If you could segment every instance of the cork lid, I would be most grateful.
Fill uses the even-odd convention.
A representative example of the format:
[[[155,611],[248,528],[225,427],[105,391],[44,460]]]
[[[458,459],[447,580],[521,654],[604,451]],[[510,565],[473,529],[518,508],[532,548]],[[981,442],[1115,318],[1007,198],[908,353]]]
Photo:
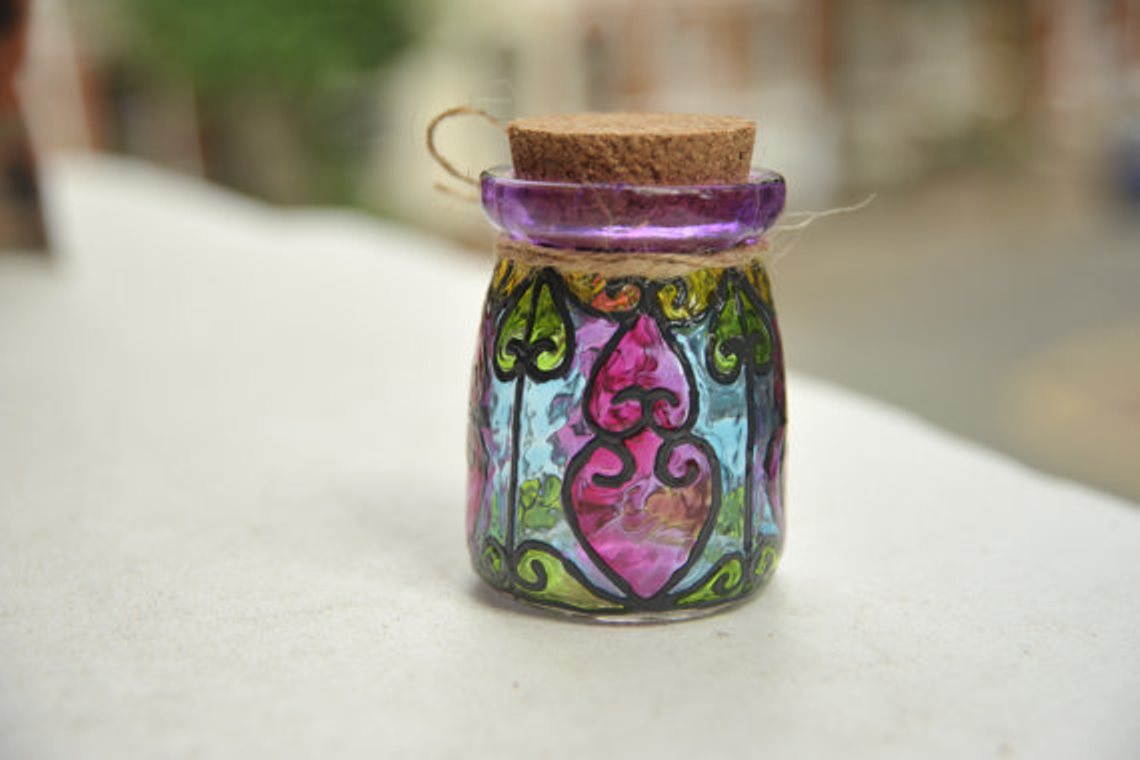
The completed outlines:
[[[746,181],[749,175],[755,134],[755,122],[743,118],[711,115],[654,113],[583,113],[524,118],[511,121],[507,126],[515,176],[528,180],[655,185],[732,184]]]

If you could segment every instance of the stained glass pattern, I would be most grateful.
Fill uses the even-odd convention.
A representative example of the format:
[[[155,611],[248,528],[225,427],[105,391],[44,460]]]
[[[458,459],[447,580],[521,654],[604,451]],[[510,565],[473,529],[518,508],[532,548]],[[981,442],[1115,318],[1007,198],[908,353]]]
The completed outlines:
[[[783,542],[782,469],[785,411],[781,346],[763,267],[701,269],[679,278],[659,280],[530,269],[506,259],[498,265],[488,294],[472,386],[467,529],[474,565],[487,582],[535,604],[607,616],[693,610],[734,600],[763,584],[774,568]]]

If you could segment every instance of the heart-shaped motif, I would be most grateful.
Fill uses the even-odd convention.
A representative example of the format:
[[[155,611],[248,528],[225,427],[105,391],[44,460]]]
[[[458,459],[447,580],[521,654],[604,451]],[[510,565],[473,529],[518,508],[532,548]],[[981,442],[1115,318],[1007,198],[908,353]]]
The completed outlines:
[[[682,358],[664,338],[654,318],[643,314],[623,328],[602,353],[588,390],[584,416],[597,435],[578,452],[569,464],[564,494],[572,525],[590,554],[613,580],[640,598],[650,599],[668,588],[686,566],[714,509],[713,461],[705,445],[686,431],[694,414],[690,380]]]
[[[569,484],[569,500],[580,534],[592,553],[636,595],[647,599],[662,591],[686,564],[710,516],[713,503],[711,464],[705,451],[688,441],[675,445],[666,443],[654,430],[647,429],[620,444],[616,450],[598,442],[584,449],[581,458],[572,463]]]
[[[586,407],[587,419],[602,430],[614,433],[633,433],[647,425],[661,430],[678,430],[684,426],[690,411],[690,387],[680,359],[665,341],[655,320],[642,314],[633,324],[624,330],[602,358],[589,390]]]

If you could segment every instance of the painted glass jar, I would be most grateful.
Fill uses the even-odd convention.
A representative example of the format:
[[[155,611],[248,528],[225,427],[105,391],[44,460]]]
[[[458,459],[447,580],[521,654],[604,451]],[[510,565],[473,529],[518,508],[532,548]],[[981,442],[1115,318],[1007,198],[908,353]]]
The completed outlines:
[[[483,310],[470,401],[467,535],[475,569],[488,583],[526,602],[611,619],[688,617],[740,599],[762,586],[775,568],[784,541],[783,460],[786,420],[782,351],[769,282],[762,260],[765,234],[784,207],[784,178],[769,171],[754,171],[745,183],[707,186],[634,186],[521,180],[501,168],[482,174],[483,210],[502,234],[496,246],[498,258]]]

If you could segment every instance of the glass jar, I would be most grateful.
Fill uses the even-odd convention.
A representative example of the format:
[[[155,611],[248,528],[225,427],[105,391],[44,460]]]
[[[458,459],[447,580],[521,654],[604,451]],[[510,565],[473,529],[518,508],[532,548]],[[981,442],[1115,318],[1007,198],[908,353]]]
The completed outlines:
[[[741,184],[661,187],[521,180],[504,168],[481,175],[482,202],[488,218],[500,231],[497,261],[483,311],[471,391],[467,535],[475,569],[488,583],[524,602],[609,620],[687,618],[742,599],[765,584],[778,562],[785,535],[782,469],[786,416],[782,351],[767,273],[762,262],[763,236],[784,208],[785,185],[778,173],[756,170]]]

